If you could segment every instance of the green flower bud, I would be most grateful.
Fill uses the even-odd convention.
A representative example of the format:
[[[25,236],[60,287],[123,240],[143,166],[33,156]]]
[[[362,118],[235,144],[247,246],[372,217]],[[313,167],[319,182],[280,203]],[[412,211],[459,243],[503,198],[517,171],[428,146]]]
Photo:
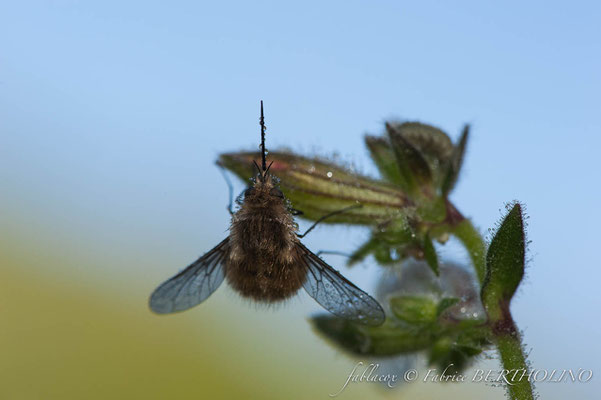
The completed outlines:
[[[371,327],[361,326],[344,319],[329,315],[319,315],[311,318],[311,322],[316,333],[331,343],[337,348],[353,355],[370,356],[390,356],[411,353],[426,349],[432,344],[434,338],[418,329],[408,326],[403,326],[387,323],[378,327]]]
[[[304,218],[315,220],[328,214],[360,203],[361,207],[333,216],[323,222],[329,223],[340,222],[345,223],[370,225],[392,220],[404,220],[406,216],[414,213],[413,203],[402,191],[390,184],[363,176],[328,161],[300,156],[286,152],[269,152],[269,159],[272,164],[269,171],[280,179],[280,187],[295,209],[302,211]],[[252,161],[261,159],[258,152],[223,153],[220,157],[218,163],[245,180],[257,174]]]
[[[431,297],[425,296],[404,296],[392,297],[390,301],[391,310],[395,316],[401,320],[414,325],[430,324],[436,321],[437,315],[437,304]]]
[[[445,367],[450,363],[456,364],[453,372],[463,368],[478,354],[489,347],[488,330],[480,317],[482,313],[476,289],[468,274],[461,267],[450,264],[441,264],[441,276],[439,280],[429,271],[417,263],[404,263],[402,267],[389,269],[381,278],[376,291],[376,297],[385,309],[388,317],[383,325],[375,327],[361,325],[330,315],[319,315],[311,318],[313,329],[322,337],[339,349],[352,355],[371,356],[393,356],[423,351],[429,354],[431,363]]]
[[[383,178],[401,187],[406,192],[418,197],[424,195],[431,197],[437,194],[441,194],[446,197],[457,181],[468,137],[469,125],[465,127],[457,146],[454,146],[447,134],[441,130],[433,126],[416,122],[409,122],[401,123],[391,122],[386,124],[387,137],[379,137],[367,136],[365,140],[371,155]]]

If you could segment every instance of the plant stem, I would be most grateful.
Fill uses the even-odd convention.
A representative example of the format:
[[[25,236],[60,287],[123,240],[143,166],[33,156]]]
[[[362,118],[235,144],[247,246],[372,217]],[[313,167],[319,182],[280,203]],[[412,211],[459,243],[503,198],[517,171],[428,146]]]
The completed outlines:
[[[486,247],[483,239],[481,235],[468,218],[464,218],[452,227],[452,234],[456,236],[462,243],[468,252],[474,267],[480,286],[482,286],[486,272],[485,256],[486,252]]]
[[[521,344],[521,338],[511,315],[508,304],[501,303],[497,305],[494,310],[487,309],[489,316],[489,322],[493,341],[497,348],[503,364],[505,377],[504,382],[506,385],[510,398],[514,400],[534,400],[534,392],[529,378],[529,371],[522,345]]]

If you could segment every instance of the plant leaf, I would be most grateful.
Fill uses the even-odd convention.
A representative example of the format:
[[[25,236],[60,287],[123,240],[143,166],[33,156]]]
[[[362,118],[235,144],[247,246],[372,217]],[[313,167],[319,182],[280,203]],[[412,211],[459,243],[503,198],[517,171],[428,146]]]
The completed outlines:
[[[526,246],[524,225],[521,205],[516,202],[502,221],[491,242],[486,257],[486,274],[482,289],[482,295],[483,303],[488,312],[497,310],[502,311],[504,307],[499,308],[500,303],[508,304],[513,296],[523,277],[525,264],[525,252]],[[501,316],[492,316],[495,320]]]

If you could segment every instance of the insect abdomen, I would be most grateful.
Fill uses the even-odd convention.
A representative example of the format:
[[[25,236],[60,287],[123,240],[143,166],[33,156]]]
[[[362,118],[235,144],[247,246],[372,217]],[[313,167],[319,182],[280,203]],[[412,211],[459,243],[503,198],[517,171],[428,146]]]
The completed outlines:
[[[251,298],[258,301],[271,302],[281,301],[294,295],[302,286],[306,277],[306,269],[302,263],[295,245],[297,240],[294,232],[282,221],[267,214],[255,215],[251,217],[238,219],[231,229],[232,251],[226,267],[226,277],[230,285],[243,296]]]
[[[301,288],[306,277],[306,269],[297,264],[284,264],[264,259],[246,259],[239,263],[228,265],[226,276],[229,284],[238,292],[243,296],[257,301],[270,302],[280,301],[291,297]]]

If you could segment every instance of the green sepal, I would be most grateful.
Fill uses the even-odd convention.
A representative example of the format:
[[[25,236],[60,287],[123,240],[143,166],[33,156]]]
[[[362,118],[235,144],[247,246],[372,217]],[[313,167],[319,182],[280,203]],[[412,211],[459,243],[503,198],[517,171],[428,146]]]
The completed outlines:
[[[432,242],[431,238],[426,234],[423,241],[423,247],[424,257],[427,263],[436,276],[440,276],[438,257],[435,249]]]
[[[387,123],[386,126],[392,148],[394,152],[402,179],[401,187],[409,193],[415,196],[420,194],[432,184],[432,173],[429,165],[424,157],[416,147],[402,135],[402,132],[396,129],[391,125]]]
[[[447,170],[444,178],[442,182],[441,189],[443,196],[447,196],[449,192],[453,189],[458,179],[460,171],[462,166],[469,135],[469,125],[465,125],[458,143],[455,147],[452,155],[447,166]]]
[[[390,182],[400,186],[403,186],[403,180],[401,176],[397,160],[388,140],[384,137],[371,136],[367,135],[364,139],[370,153],[371,158],[376,165],[382,177]]]
[[[448,308],[449,308],[458,303],[460,299],[452,297],[448,297],[450,298],[443,298],[439,303],[437,307],[437,311],[436,313],[439,318]]]
[[[435,169],[436,165],[444,162],[450,158],[454,148],[451,140],[447,134],[441,130],[433,126],[417,122],[407,122],[403,123],[388,123],[392,128],[397,131],[416,148],[418,149],[430,165],[431,169]]]

